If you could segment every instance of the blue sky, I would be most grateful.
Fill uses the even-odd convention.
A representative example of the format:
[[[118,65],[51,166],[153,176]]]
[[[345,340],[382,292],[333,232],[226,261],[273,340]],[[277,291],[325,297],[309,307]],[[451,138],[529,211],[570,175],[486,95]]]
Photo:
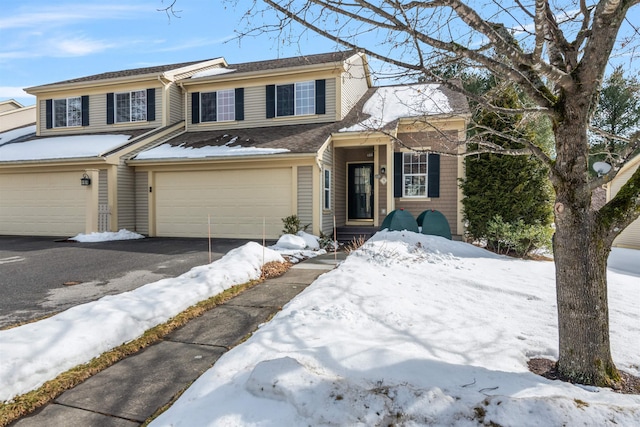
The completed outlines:
[[[241,21],[243,7],[225,8],[222,2],[214,0],[179,0],[176,9],[181,11],[178,18],[169,19],[165,13],[156,10],[171,2],[158,0],[104,0],[98,1],[4,0],[0,17],[0,100],[15,99],[25,105],[35,104],[35,99],[22,92],[22,88],[110,71],[220,57],[224,57],[230,63],[235,63],[334,51],[336,45],[310,33],[304,40],[302,45],[285,43],[268,36],[244,39],[240,44],[235,38],[234,30],[245,28]],[[238,4],[246,6],[251,1],[241,0]]]
[[[3,0],[0,18],[0,101],[13,98],[25,105],[32,105],[36,99],[25,94],[22,88],[55,82],[109,71],[222,57],[230,63],[236,63],[333,51],[340,48],[334,43],[309,32],[294,43],[276,39],[274,33],[238,40],[236,30],[246,28],[241,16],[253,0],[238,0],[235,9],[222,0],[178,0],[176,9],[180,11],[179,18],[171,17],[158,9],[168,5],[172,0],[77,0]],[[638,70],[638,52],[612,60],[624,64],[627,70]],[[640,7],[635,7],[627,17],[632,22],[640,22]],[[258,16],[256,26],[265,20],[262,16]]]

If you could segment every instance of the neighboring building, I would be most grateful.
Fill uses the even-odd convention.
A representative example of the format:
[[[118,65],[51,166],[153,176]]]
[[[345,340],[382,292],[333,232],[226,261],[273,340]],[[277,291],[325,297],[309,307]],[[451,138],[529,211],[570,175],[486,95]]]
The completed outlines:
[[[102,74],[26,89],[37,98],[37,136],[4,143],[0,134],[0,234],[63,236],[92,231],[113,231],[124,228],[152,236],[206,237],[209,217],[214,237],[257,238],[276,238],[281,234],[283,218],[296,213],[313,234],[330,234],[336,227],[363,226],[375,229],[392,209],[403,208],[417,215],[425,209],[438,209],[447,217],[454,235],[463,235],[459,181],[464,175],[462,159],[454,154],[462,152],[469,112],[466,100],[457,93],[436,84],[372,88],[366,56],[352,51],[228,65],[223,58]],[[80,186],[82,176],[91,179],[91,185]]]
[[[12,99],[4,101],[0,101],[0,132],[5,132],[9,130],[23,127],[35,124],[36,120],[36,109],[35,105],[31,106],[24,106],[18,102]]]
[[[640,155],[637,155],[624,165],[613,180],[606,185],[606,198],[607,202],[613,198],[623,186],[637,170],[640,166]],[[632,223],[614,240],[613,245],[614,247],[618,247],[636,249],[640,249],[640,219],[637,219]]]

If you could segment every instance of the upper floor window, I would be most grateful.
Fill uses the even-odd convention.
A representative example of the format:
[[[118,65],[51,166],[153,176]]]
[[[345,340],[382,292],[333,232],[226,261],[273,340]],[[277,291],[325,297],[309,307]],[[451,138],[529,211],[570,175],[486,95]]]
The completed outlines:
[[[231,121],[235,120],[235,90],[231,89],[232,90],[222,90],[215,92],[204,92],[200,94],[200,106],[201,122],[222,121]]]
[[[236,89],[221,90],[210,92],[191,92],[191,105],[192,109],[191,116],[193,125],[202,122],[244,121],[244,88],[234,88]]]
[[[140,90],[138,91],[134,91],[122,93],[115,93],[115,119],[116,123],[127,122],[147,121],[147,90]]]
[[[106,93],[107,117],[107,124],[145,121],[152,122],[156,120],[155,95],[155,88],[148,88],[150,89],[116,93]]]
[[[325,102],[325,94],[326,80],[317,80],[278,85],[266,85],[266,118],[306,115],[325,114],[326,109]]]
[[[60,127],[82,126],[82,106],[81,97],[70,97],[72,98],[58,99],[53,99],[53,126],[57,128]]]
[[[280,117],[285,116],[315,114],[315,81],[309,81],[292,84],[276,85],[276,116]]]
[[[70,127],[83,126],[89,126],[89,95],[83,95],[83,96],[54,99],[45,99],[45,125],[46,129]]]

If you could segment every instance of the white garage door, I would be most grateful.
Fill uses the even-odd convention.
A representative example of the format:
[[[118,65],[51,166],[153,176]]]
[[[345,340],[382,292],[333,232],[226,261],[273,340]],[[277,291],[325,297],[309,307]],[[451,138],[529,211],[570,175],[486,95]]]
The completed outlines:
[[[283,225],[281,219],[292,214],[292,173],[290,167],[264,170],[204,171],[184,172],[157,172],[154,191],[156,199],[156,234],[160,236],[181,237],[206,237],[208,233],[208,217],[210,214],[212,227],[212,236],[230,238],[258,238],[262,236],[264,219],[267,238],[277,238],[281,233]]]
[[[85,211],[86,189],[80,185],[78,172],[63,172],[59,173],[0,174],[0,234],[19,235],[72,236],[85,231]]]

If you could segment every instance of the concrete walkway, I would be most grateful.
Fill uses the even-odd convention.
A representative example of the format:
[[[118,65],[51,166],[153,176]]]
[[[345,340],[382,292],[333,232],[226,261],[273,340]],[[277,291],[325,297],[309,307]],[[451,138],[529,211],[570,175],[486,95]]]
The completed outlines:
[[[297,264],[280,277],[267,280],[193,320],[167,336],[161,341],[115,364],[61,395],[36,413],[18,420],[11,426],[22,427],[48,426],[53,427],[81,426],[102,427],[129,427],[138,426],[206,371],[227,351],[239,343],[323,273],[335,267],[334,254],[326,254]],[[338,263],[346,257],[345,253],[338,253]]]

